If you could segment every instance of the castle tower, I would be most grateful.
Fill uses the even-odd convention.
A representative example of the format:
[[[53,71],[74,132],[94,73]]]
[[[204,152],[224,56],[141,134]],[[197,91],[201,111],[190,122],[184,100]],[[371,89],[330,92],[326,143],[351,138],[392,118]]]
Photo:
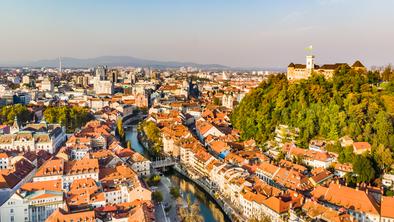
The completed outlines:
[[[306,58],[306,68],[309,70],[313,70],[314,68],[314,58],[316,58],[312,55],[307,55]]]
[[[308,76],[311,75],[311,74],[313,71],[315,65],[314,62],[314,58],[316,58],[312,55],[307,55],[306,58],[306,73],[307,71],[306,75]]]

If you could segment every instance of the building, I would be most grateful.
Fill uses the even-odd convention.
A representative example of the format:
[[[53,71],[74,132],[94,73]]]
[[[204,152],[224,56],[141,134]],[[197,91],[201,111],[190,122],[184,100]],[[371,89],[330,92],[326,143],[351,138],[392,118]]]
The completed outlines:
[[[46,222],[57,222],[61,221],[70,222],[84,221],[89,222],[95,222],[100,220],[96,219],[95,213],[93,210],[89,211],[76,212],[72,213],[73,212],[67,212],[64,210],[59,208],[50,215],[46,220]]]
[[[354,142],[353,145],[353,153],[358,154],[356,155],[360,155],[364,153],[365,152],[371,152],[371,145],[367,142]]]
[[[107,73],[107,67],[103,66],[100,66],[96,68],[96,75],[93,80],[94,90],[96,94],[105,94],[112,95],[114,92],[114,85],[113,78],[108,78]]]
[[[309,78],[312,74],[312,73],[316,73],[324,75],[326,79],[332,78],[336,70],[342,67],[344,67],[351,68],[357,71],[366,71],[365,67],[360,61],[356,61],[352,66],[350,66],[346,63],[325,64],[321,66],[316,65],[315,62],[315,56],[311,55],[307,55],[309,56],[306,56],[306,64],[298,64],[290,63],[287,68],[287,76],[288,80],[294,80],[305,79]]]
[[[381,222],[394,222],[394,197],[392,197],[382,196],[381,205]]]
[[[6,169],[10,169],[12,166],[11,164],[11,160],[10,156],[6,153],[0,153],[0,170]]]
[[[44,91],[53,92],[54,90],[54,85],[53,81],[49,78],[45,78],[41,83],[41,90]]]
[[[2,206],[6,200],[8,200],[22,185],[28,181],[30,181],[34,174],[36,170],[35,166],[28,160],[20,156],[13,159],[13,163],[11,169],[4,169],[0,170],[0,205]]]
[[[327,207],[335,209],[342,207],[347,209],[348,213],[352,216],[358,221],[379,222],[380,218],[379,206],[377,202],[373,196],[368,191],[368,189],[364,191],[364,190],[355,189],[348,187],[335,183],[330,183],[329,187],[320,186],[316,187],[312,192],[313,199],[320,201],[320,203]]]
[[[37,124],[29,124],[25,126],[21,131],[18,125],[14,123],[14,126],[10,128],[12,134],[0,135],[0,149],[7,150],[15,150],[23,152],[27,152],[31,151],[38,152],[42,150],[48,151],[50,153],[55,153],[57,150],[67,139],[64,128],[57,124],[47,124],[44,122]],[[17,122],[17,120],[14,121]]]

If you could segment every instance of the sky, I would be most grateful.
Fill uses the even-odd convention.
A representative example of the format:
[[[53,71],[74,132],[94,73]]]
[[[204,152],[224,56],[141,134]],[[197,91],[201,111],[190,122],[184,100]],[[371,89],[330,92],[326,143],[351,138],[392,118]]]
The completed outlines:
[[[168,61],[180,61],[221,64],[236,67],[286,67],[290,62],[305,63],[306,46],[312,45],[317,64],[341,62],[353,63],[357,58],[368,66],[394,63],[394,0],[388,0],[127,0],[0,0],[0,64],[51,59],[61,56],[65,57],[88,58],[100,56],[132,56],[140,58]]]

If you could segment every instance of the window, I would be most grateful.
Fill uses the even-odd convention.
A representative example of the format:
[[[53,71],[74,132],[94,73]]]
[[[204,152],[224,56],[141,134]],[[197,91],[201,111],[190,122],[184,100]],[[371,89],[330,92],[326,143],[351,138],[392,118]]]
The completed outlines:
[[[10,222],[14,222],[15,220],[14,221],[14,216],[10,216]]]
[[[14,209],[10,209],[10,212],[11,214],[14,213]]]

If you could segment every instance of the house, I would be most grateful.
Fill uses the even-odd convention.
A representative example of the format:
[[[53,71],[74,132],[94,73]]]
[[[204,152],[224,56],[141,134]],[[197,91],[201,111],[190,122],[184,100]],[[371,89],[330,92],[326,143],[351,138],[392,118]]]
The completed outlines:
[[[210,151],[211,151],[218,157],[222,159],[226,158],[226,157],[230,152],[231,148],[230,147],[227,143],[220,140],[216,140],[208,144]]]
[[[335,170],[334,175],[341,177],[343,177],[348,173],[353,173],[353,167],[351,163],[342,163],[344,164],[337,162],[335,164],[334,162],[334,166],[333,164]]]
[[[259,219],[260,215],[264,214],[262,207],[263,201],[273,196],[279,196],[282,191],[274,187],[273,187],[258,179],[253,181],[253,184],[245,181],[245,185],[239,196],[239,206],[241,210],[242,208],[243,215],[250,219],[254,218]]]
[[[174,157],[179,157],[179,147],[177,144],[178,141],[182,139],[186,139],[192,137],[192,136],[187,127],[181,124],[176,124],[171,126],[162,128],[161,133],[162,131],[163,150],[165,153]]]
[[[262,211],[269,217],[272,222],[279,222],[286,221],[290,209],[295,208],[300,208],[302,204],[304,199],[303,195],[293,191],[289,191],[277,196],[272,196],[264,200],[262,204]]]
[[[308,149],[304,149],[296,147],[293,143],[287,143],[283,146],[282,150],[286,153],[286,157],[289,158],[301,158],[302,160],[305,164],[314,168],[318,168],[321,167],[326,168],[330,167],[331,164],[336,161],[336,157],[334,155],[322,150],[317,151]]]
[[[67,135],[66,137],[65,131],[60,125],[56,124],[51,124],[42,123],[38,124],[29,124],[22,130],[17,131],[12,134],[0,135],[0,149],[7,150],[15,150],[23,152],[35,151],[36,152],[43,150],[47,151],[50,153],[55,153],[60,146],[67,140]]]
[[[126,161],[131,165],[131,168],[140,176],[149,176],[150,174],[151,166],[151,162],[139,153],[138,152],[134,152],[130,158]]]
[[[380,222],[394,222],[394,197],[382,196],[381,205],[381,212],[380,210],[381,218]]]
[[[99,178],[99,167],[98,160],[96,159],[90,159],[87,158],[79,160],[68,161],[64,163],[64,171],[63,169],[64,174],[62,178],[63,180],[63,186],[67,189],[72,182],[77,179],[91,178],[97,181]]]
[[[11,158],[8,154],[4,152],[5,153],[0,153],[0,170],[7,169],[11,168],[12,164],[11,166]]]
[[[11,169],[4,169],[0,170],[0,206],[21,187],[26,182],[31,180],[36,170],[35,166],[28,160],[22,156],[14,157],[14,162]]]
[[[99,187],[94,179],[90,178],[85,178],[83,179],[77,179],[72,182],[69,187],[69,191],[67,192],[66,199],[67,204],[70,209],[80,209],[85,207],[88,208],[92,207],[95,208],[105,206],[106,204],[104,193],[100,191]]]
[[[324,168],[316,168],[311,171],[312,176],[309,179],[313,186],[318,186],[324,183],[326,183],[330,181],[333,177],[335,175],[331,173],[331,172]]]
[[[217,128],[207,121],[201,119],[196,122],[196,132],[200,141],[204,141],[207,136],[210,135],[216,136],[218,137],[226,135],[223,133]]]
[[[353,146],[354,141],[352,139],[350,136],[344,136],[340,138],[339,141],[342,147],[348,147]]]
[[[388,172],[383,175],[382,181],[382,185],[388,188],[394,189],[394,172]]]
[[[349,214],[353,216],[357,221],[363,221],[380,222],[380,217],[379,206],[375,199],[373,198],[372,194],[369,194],[368,189],[365,191],[344,186],[337,183],[330,183],[329,187],[320,186],[316,187],[312,192],[312,197],[316,200],[320,201],[324,206],[329,207],[335,209],[342,207],[347,210]]]
[[[46,218],[54,212],[58,208],[64,206],[63,199],[63,193],[61,189],[61,185],[60,181],[45,181],[38,184],[41,185],[41,189],[33,189],[33,191],[25,191],[23,186],[21,189],[20,195],[24,200],[24,201],[28,203],[29,221],[40,222],[44,222]],[[48,184],[48,187],[42,186],[44,183]],[[50,186],[55,183],[56,188]]]
[[[312,220],[316,221],[323,220],[329,222],[352,222],[354,221],[354,217],[347,213],[344,213],[339,211],[335,209],[329,208],[322,205],[317,202],[307,199],[306,203],[302,206],[302,211]]]
[[[72,222],[81,221],[92,222],[101,221],[96,219],[95,213],[93,210],[78,212],[73,212],[75,213],[68,212],[60,208],[59,208],[50,215],[45,221],[46,222],[57,222],[61,221],[66,222]]]
[[[353,153],[358,154],[356,155],[360,155],[364,153],[365,152],[371,152],[371,145],[367,142],[354,142],[353,145]]]

